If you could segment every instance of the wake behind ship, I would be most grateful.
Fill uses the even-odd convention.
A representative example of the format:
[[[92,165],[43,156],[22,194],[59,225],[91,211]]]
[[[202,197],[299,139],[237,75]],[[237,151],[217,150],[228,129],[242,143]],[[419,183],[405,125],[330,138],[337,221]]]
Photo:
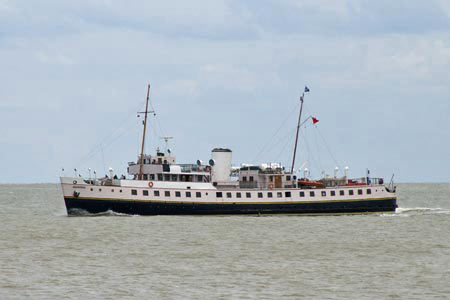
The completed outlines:
[[[155,155],[144,155],[150,85],[148,86],[141,154],[136,161],[128,164],[128,173],[130,178],[118,178],[110,168],[110,175],[103,178],[60,177],[66,207],[69,215],[85,211],[95,214],[110,211],[127,214],[150,215],[212,215],[247,214],[338,214],[391,212],[396,210],[396,189],[392,182],[386,186],[382,178],[371,178],[367,173],[365,177],[354,179],[348,178],[347,173],[341,177],[325,177],[319,180],[309,179],[309,170],[304,170],[302,178],[298,178],[294,170],[296,151],[304,98],[304,94],[300,97],[301,103],[293,159],[290,171],[278,163],[232,166],[232,150],[224,148],[212,149],[210,161],[206,164],[199,160],[194,164],[178,164],[175,157],[168,151],[163,152],[158,150]],[[310,92],[306,87],[305,92]]]

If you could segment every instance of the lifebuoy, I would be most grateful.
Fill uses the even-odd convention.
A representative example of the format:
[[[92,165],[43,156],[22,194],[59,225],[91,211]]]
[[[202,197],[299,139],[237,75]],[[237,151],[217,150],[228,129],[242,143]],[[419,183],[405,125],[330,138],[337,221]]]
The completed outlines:
[[[272,190],[274,186],[273,184],[269,184],[269,186],[268,186],[270,190]]]
[[[150,181],[148,184],[148,185],[151,189],[153,186],[153,182]]]

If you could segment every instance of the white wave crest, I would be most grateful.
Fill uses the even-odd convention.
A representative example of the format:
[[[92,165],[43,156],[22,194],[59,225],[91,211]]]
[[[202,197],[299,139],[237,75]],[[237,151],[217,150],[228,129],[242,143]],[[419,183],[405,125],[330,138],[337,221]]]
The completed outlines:
[[[70,212],[69,216],[77,216],[75,217],[82,216],[94,217],[109,216],[115,216],[130,217],[135,215],[133,215],[115,212],[111,210],[108,210],[104,212],[96,213],[91,213],[83,209],[82,209],[74,208],[76,209],[71,209]]]

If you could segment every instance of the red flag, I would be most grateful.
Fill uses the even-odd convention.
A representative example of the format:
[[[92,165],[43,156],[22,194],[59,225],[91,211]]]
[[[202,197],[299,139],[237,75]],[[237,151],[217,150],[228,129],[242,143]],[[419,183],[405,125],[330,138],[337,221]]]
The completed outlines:
[[[312,117],[313,125],[319,122],[319,120],[314,117]]]

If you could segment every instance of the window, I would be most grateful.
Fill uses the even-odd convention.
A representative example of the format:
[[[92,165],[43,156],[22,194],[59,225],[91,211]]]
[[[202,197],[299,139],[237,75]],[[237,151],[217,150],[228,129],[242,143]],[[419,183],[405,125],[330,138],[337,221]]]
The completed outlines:
[[[173,174],[171,177],[171,181],[177,181],[177,175]]]
[[[100,192],[103,190],[100,188],[99,191]]]
[[[315,196],[315,192],[314,191],[310,191],[310,197],[314,197]]]
[[[216,192],[216,196],[217,198],[221,198],[222,196],[222,192]]]
[[[196,192],[196,196],[197,198],[201,198],[201,192]]]
[[[358,189],[358,195],[362,195],[363,194],[363,190],[362,189]]]
[[[150,174],[150,180],[155,180],[155,174]]]
[[[170,181],[170,174],[164,174],[164,181]]]
[[[352,190],[347,191],[349,192],[349,195],[354,195],[354,191]]]
[[[268,198],[272,198],[273,196],[272,192],[268,192],[267,196]]]
[[[157,177],[158,177],[158,181],[162,181],[163,179],[163,175],[162,174],[158,174]]]
[[[146,174],[143,175],[143,180],[148,180],[148,175]]]
[[[302,191],[299,193],[300,197],[304,197],[305,195],[304,191]]]
[[[156,190],[154,192],[154,196],[159,197],[160,196],[160,192]]]
[[[262,192],[258,192],[258,198],[263,198],[263,193]]]
[[[119,192],[122,193],[122,189],[120,189]]]
[[[251,193],[249,192],[246,193],[246,198],[251,198]]]
[[[371,189],[367,189],[366,192],[367,194],[371,194]]]
[[[177,197],[181,197],[181,192],[177,191],[175,193],[176,198]]]
[[[236,198],[241,198],[241,193],[239,192],[236,193]]]
[[[191,197],[191,192],[186,192],[186,197],[189,198]]]
[[[285,191],[285,197],[287,198],[291,197],[291,192],[287,191],[286,193]]]
[[[231,192],[227,192],[226,195],[227,198],[232,198],[232,193]]]
[[[340,196],[344,196],[345,195],[344,190],[340,190],[339,192]]]
[[[93,188],[90,188],[90,191],[93,191]]]
[[[165,191],[165,197],[170,197],[170,191]]]
[[[286,180],[289,181],[291,180],[291,176],[286,176]]]
[[[273,182],[273,178],[275,178],[273,176],[269,176],[269,181],[272,182]]]
[[[243,176],[242,179],[243,182],[246,182],[247,181],[247,177],[245,176]]]
[[[197,175],[197,181],[199,182],[203,182],[203,175]]]
[[[148,190],[143,190],[143,194],[144,196],[148,196],[149,194]]]
[[[335,196],[336,194],[336,192],[334,191],[330,191],[330,195],[332,196]]]
[[[254,180],[253,176],[250,176],[249,179],[250,182],[253,182]]]
[[[137,190],[133,189],[131,191],[132,196],[133,195],[137,195]]]
[[[325,197],[326,195],[326,191],[321,191],[321,196]]]

